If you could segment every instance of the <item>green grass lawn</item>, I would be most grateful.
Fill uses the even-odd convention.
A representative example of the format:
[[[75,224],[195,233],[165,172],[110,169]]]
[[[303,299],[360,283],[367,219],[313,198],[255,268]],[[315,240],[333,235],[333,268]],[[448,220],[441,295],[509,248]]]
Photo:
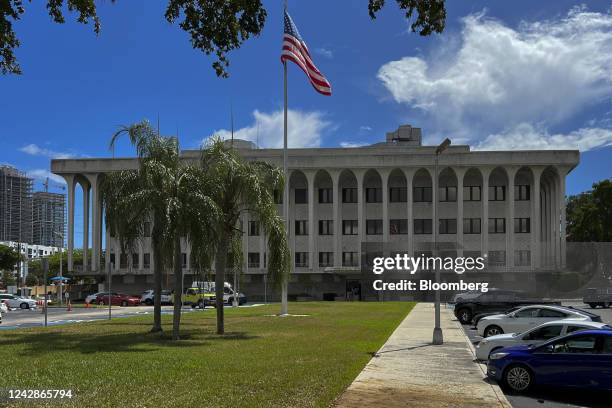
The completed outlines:
[[[69,405],[83,407],[261,407],[327,407],[347,387],[411,309],[414,303],[386,302],[314,302],[290,304],[290,313],[309,315],[305,317],[279,317],[265,316],[279,312],[279,305],[226,310],[226,336],[215,335],[215,312],[211,311],[183,315],[182,328],[183,340],[176,342],[147,333],[153,316],[117,319],[113,321],[69,325],[47,328],[0,331],[0,357],[4,368],[1,388],[38,389],[72,389],[75,396]],[[164,316],[164,330],[171,330],[171,316]],[[41,402],[28,401],[22,406],[44,406]],[[57,400],[47,404],[57,406]]]

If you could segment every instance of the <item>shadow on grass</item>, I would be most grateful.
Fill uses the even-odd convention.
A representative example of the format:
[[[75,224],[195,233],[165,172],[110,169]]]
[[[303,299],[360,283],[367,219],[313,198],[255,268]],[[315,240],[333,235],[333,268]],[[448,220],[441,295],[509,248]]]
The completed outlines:
[[[138,353],[152,351],[158,351],[162,348],[169,347],[191,348],[224,341],[246,341],[259,338],[244,332],[229,332],[224,335],[217,335],[211,331],[201,330],[181,330],[180,334],[181,340],[177,341],[172,340],[172,329],[159,333],[142,332],[100,333],[82,332],[62,332],[58,331],[31,333],[11,333],[11,338],[0,338],[0,350],[14,346],[22,346],[22,350],[18,354],[30,356],[41,356],[46,354],[67,351],[88,354],[109,352]]]

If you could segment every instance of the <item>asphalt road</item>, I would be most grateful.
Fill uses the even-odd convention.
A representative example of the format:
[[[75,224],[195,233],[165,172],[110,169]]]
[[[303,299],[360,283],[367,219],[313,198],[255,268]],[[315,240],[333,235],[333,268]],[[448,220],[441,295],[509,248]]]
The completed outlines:
[[[608,408],[612,406],[612,393],[595,393],[591,391],[555,388],[535,387],[534,389],[525,394],[514,394],[504,389],[507,398],[514,408],[572,408],[577,407],[604,408]],[[608,323],[612,323],[612,308],[608,309],[592,309],[580,302],[563,302],[563,306],[570,306],[592,312],[601,316],[603,322]],[[470,325],[463,325],[464,330],[474,345],[475,345],[482,339]]]
[[[49,326],[66,324],[70,324],[108,319],[108,306],[101,308],[74,308],[69,312],[62,308],[49,308],[47,316]],[[39,309],[21,310],[19,309],[3,314],[2,324],[0,324],[0,330],[6,330],[29,327],[39,327],[44,325],[44,313]],[[153,310],[153,306],[137,306],[127,307],[113,306],[111,312],[112,318],[118,318],[142,315],[152,314]],[[183,313],[204,312],[209,312],[215,309],[208,307],[202,310],[196,309],[187,306],[183,308]],[[162,306],[162,314],[173,314],[173,306]],[[255,306],[254,304],[247,304],[239,307],[248,307]]]

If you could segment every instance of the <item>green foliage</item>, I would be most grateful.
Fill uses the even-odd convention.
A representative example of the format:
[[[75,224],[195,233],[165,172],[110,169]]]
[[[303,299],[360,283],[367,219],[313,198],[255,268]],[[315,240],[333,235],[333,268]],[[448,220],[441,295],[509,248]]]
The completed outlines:
[[[8,271],[9,270],[13,270],[20,259],[21,258],[17,251],[10,247],[4,245],[0,245],[0,271],[4,270]]]
[[[417,18],[411,23],[411,30],[414,32],[419,31],[420,36],[428,36],[434,32],[441,33],[445,27],[446,15],[445,0],[395,0],[400,8],[405,11],[405,18],[411,21],[416,12]],[[376,13],[385,5],[385,0],[369,0],[368,10],[371,18],[376,19]]]
[[[9,286],[15,285],[17,281],[15,275],[12,271],[3,271],[2,274],[2,282],[4,287]]]
[[[575,242],[612,242],[612,179],[607,179],[594,184],[592,190],[568,198],[566,209],[567,227],[567,240]]]
[[[217,75],[221,77],[228,77],[229,60],[226,53],[241,47],[246,40],[261,33],[265,24],[267,13],[260,0],[169,0],[164,16],[169,23],[178,22],[179,27],[189,34],[192,46],[208,55],[215,54],[217,59],[212,65]],[[13,28],[13,23],[19,20],[25,12],[24,0],[0,0],[0,73],[21,74],[21,69],[13,51],[21,45]],[[416,13],[416,19],[410,24],[413,31],[419,30],[420,35],[429,35],[434,32],[440,33],[444,29],[446,13],[444,0],[395,0],[400,8],[405,11],[405,16],[410,21]],[[65,23],[63,10],[66,6],[68,11],[78,13],[77,22],[85,24],[93,21],[95,34],[99,34],[102,25],[97,13],[95,0],[46,0],[48,12],[54,22]],[[377,13],[385,5],[385,0],[369,0],[368,11],[373,20]]]

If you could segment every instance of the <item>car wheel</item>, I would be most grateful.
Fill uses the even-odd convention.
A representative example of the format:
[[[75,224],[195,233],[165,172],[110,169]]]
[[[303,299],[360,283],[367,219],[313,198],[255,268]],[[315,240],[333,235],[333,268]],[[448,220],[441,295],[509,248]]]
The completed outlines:
[[[507,368],[503,376],[504,382],[511,390],[518,392],[523,392],[528,390],[531,386],[533,382],[533,375],[531,371],[528,367],[521,365],[512,365]]]
[[[98,305],[103,306],[104,305],[104,301],[102,300],[101,299],[98,303]]]
[[[457,316],[459,320],[462,324],[468,324],[471,322],[472,318],[472,313],[469,309],[465,308],[458,310]]]
[[[198,302],[197,306],[201,309],[204,309],[205,307],[204,301],[201,298]]]
[[[146,299],[145,301],[145,305],[150,306],[152,306],[154,303],[152,299]]]
[[[29,304],[24,302],[20,304],[20,308],[26,310],[24,309],[29,309]]]
[[[128,302],[126,301],[122,301],[121,304],[121,306],[126,307],[128,306]]]
[[[610,307],[610,303],[608,302],[606,302],[603,304],[603,308],[604,308],[606,309]]]
[[[503,334],[504,333],[503,329],[498,326],[494,325],[493,325],[486,327],[486,329],[484,331],[484,337],[488,337],[496,335]]]
[[[589,307],[592,309],[595,309],[597,306],[597,304],[595,303],[589,303]]]

